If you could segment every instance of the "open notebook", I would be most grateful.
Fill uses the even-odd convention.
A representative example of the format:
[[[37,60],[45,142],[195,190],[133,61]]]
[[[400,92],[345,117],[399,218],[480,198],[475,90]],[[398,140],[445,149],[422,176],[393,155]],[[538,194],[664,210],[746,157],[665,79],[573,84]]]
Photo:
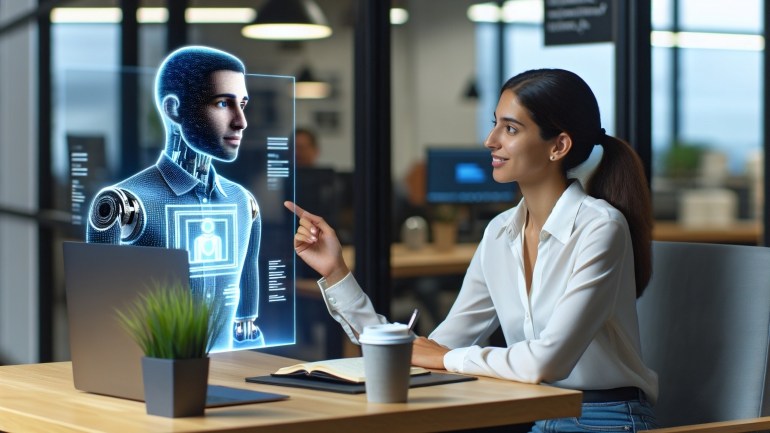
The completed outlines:
[[[247,382],[315,389],[335,392],[356,394],[365,392],[365,377],[362,357],[336,359],[302,363],[281,368],[269,376],[246,377]],[[420,367],[411,367],[410,388],[473,380],[477,379],[472,376],[444,373],[436,373]]]
[[[281,368],[271,375],[274,376],[309,377],[342,382],[357,383],[365,383],[364,365],[362,356],[353,358],[344,358],[302,363]],[[417,375],[430,374],[429,370],[419,367],[411,367],[410,375]]]

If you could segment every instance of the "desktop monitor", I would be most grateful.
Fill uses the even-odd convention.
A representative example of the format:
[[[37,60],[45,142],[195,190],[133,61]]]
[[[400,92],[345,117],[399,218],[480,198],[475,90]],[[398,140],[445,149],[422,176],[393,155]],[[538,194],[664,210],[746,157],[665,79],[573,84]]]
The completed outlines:
[[[298,167],[295,171],[295,203],[304,209],[323,218],[332,227],[338,227],[338,217],[340,210],[340,197],[336,173],[333,169],[326,167]],[[297,261],[296,274],[298,278],[308,278],[317,279],[322,277],[302,261]]]
[[[338,189],[337,175],[334,169],[326,167],[298,167],[295,171],[295,200],[298,205],[307,210],[322,217],[333,227],[337,227],[337,214],[339,210],[341,199]]]
[[[426,199],[428,203],[454,203],[458,204],[495,203],[513,202],[516,195],[516,185],[511,183],[499,183],[493,180],[490,150],[480,147],[428,147],[427,152],[427,180]]]

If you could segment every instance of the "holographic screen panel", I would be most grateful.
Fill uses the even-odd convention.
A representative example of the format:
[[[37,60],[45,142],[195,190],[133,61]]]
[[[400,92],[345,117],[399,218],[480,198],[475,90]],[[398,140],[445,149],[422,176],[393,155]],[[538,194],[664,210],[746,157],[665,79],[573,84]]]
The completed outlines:
[[[155,68],[95,69],[67,69],[55,84],[56,98],[62,102],[54,114],[54,147],[52,157],[54,176],[59,184],[56,208],[69,210],[77,233],[86,231],[89,204],[97,192],[155,164],[164,148],[164,126],[153,99]],[[296,219],[281,204],[286,200],[294,200],[294,154],[293,143],[295,108],[294,77],[248,74],[246,80],[250,100],[245,113],[249,126],[244,130],[238,157],[231,163],[213,161],[217,174],[239,184],[257,200],[261,219],[261,235],[258,254],[258,316],[255,323],[264,335],[264,347],[295,344],[296,340],[296,302],[293,239]],[[242,266],[235,253],[245,241],[234,235],[239,229],[234,205],[184,206],[168,202],[164,214],[154,219],[167,236],[163,246],[188,250],[191,280],[211,281],[226,280]],[[234,342],[227,350],[256,348],[244,342]],[[228,287],[218,288],[219,293],[231,294],[238,289],[228,282]]]

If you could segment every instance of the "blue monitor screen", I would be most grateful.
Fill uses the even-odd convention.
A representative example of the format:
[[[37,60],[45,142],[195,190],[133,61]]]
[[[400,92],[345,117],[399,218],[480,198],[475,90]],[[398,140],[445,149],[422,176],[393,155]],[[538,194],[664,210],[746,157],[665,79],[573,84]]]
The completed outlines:
[[[466,148],[458,148],[427,148],[427,194],[426,198],[429,203],[491,203],[510,202],[514,200],[516,193],[515,183],[498,183],[492,178],[491,156],[490,151],[482,147]]]

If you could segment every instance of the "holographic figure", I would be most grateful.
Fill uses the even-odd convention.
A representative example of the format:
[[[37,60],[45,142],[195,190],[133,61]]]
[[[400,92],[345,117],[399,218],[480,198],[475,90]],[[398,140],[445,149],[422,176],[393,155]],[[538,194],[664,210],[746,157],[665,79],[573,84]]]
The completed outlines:
[[[88,242],[115,243],[183,249],[189,252],[191,289],[202,296],[217,297],[232,322],[216,339],[213,351],[265,346],[265,340],[257,323],[259,300],[258,259],[261,234],[261,217],[258,204],[253,195],[240,185],[218,175],[211,160],[230,162],[236,159],[243,132],[247,126],[244,110],[248,101],[244,64],[229,53],[206,47],[184,47],[170,54],[160,66],[155,83],[155,101],[165,127],[165,147],[156,164],[116,184],[101,190],[91,204],[86,238]]]

